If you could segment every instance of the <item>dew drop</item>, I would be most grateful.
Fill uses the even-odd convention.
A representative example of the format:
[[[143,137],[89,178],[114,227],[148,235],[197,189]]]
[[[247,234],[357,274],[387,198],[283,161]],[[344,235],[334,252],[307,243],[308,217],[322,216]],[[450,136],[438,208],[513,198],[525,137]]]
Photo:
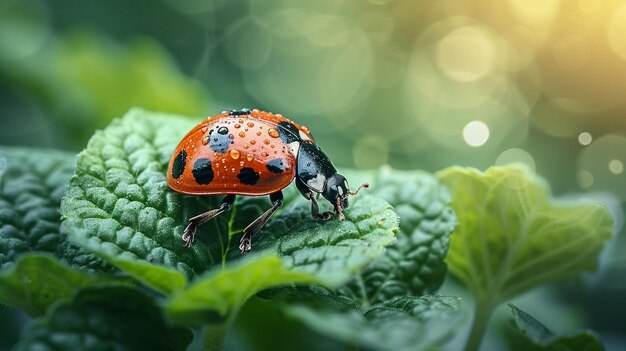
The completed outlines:
[[[244,123],[244,120],[240,118],[239,120],[238,118],[238,123],[241,123],[239,124]]]
[[[268,131],[268,135],[269,133],[270,137],[274,138],[278,138],[279,137],[279,133],[277,129],[273,128],[270,128]]]
[[[269,146],[272,148],[275,148],[275,145],[273,144]]]
[[[259,136],[261,135],[261,131],[257,131],[256,135]]]
[[[222,163],[226,163],[226,159],[224,158],[222,158],[221,161]]]
[[[242,125],[238,123],[233,126],[236,128],[240,128],[241,126]]]
[[[234,172],[237,170],[235,168],[231,168],[231,171]]]
[[[202,133],[206,133],[208,129],[208,128],[206,125],[201,128]]]
[[[239,134],[239,136],[243,138],[244,136],[245,138],[245,133],[242,131],[240,131]]]
[[[203,137],[202,142],[203,145],[207,145],[209,142],[209,138],[210,137],[207,136]]]
[[[230,140],[234,139],[234,135],[233,134],[229,134],[229,139],[232,139]]]
[[[251,128],[254,127],[254,123],[250,122],[249,123],[248,121],[247,126]]]
[[[268,153],[266,152],[262,152],[261,155],[263,157],[267,157],[268,155]]]
[[[243,146],[245,148],[243,149],[248,149],[249,148],[249,144],[248,146],[247,144]]]
[[[271,143],[270,142],[268,139],[264,139],[263,142],[263,143],[267,145]]]
[[[224,135],[228,133],[228,128],[224,127],[220,127],[217,132],[220,134]]]
[[[240,166],[244,166],[245,162],[244,161],[240,161]]]
[[[234,159],[238,159],[240,155],[239,151],[238,151],[235,149],[231,149],[229,153],[230,153],[230,156]]]
[[[254,145],[255,143],[256,145],[256,141],[253,139],[254,140],[250,140],[250,144]]]
[[[248,154],[246,158],[247,158],[248,161],[252,161],[254,157],[252,154]]]

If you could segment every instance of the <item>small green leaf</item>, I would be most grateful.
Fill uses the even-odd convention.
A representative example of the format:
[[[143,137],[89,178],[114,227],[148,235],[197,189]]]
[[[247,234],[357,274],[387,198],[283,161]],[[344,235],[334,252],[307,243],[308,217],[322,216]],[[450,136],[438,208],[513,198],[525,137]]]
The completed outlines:
[[[225,265],[227,260],[241,259],[237,244],[244,227],[270,205],[266,198],[238,197],[231,211],[199,228],[192,249],[184,249],[181,234],[190,217],[218,206],[220,197],[185,196],[168,189],[165,173],[171,154],[180,140],[194,125],[188,119],[137,110],[133,110],[120,120],[114,121],[104,130],[95,134],[84,151],[78,157],[75,176],[71,180],[61,206],[62,213],[66,218],[63,228],[74,241],[103,257],[146,284],[164,293],[170,293],[182,289],[185,279],[200,275],[216,266]],[[353,204],[345,213],[346,221],[319,222],[310,218],[310,205],[290,186],[285,192],[285,201],[283,207],[254,239],[254,251],[280,255],[285,265],[297,271],[312,274],[329,286],[335,286],[346,281],[350,275],[384,252],[384,246],[392,244],[398,223],[397,216],[386,202],[364,194],[356,197]],[[159,267],[157,272],[149,266]]]
[[[364,313],[346,306],[342,309],[333,308],[326,302],[326,308],[320,303],[313,306],[306,304],[292,304],[285,307],[285,312],[290,316],[303,322],[318,333],[367,348],[383,350],[428,350],[437,349],[448,340],[455,331],[462,320],[460,312],[458,311],[459,299],[455,297],[435,296],[424,296],[422,297],[404,297],[381,304],[375,305]],[[335,305],[342,303],[338,301]]]
[[[398,241],[394,245],[387,247],[385,254],[373,262],[352,282],[339,290],[341,294],[366,307],[403,296],[420,296],[426,293],[435,291],[440,287],[447,272],[445,260],[449,245],[449,238],[456,224],[456,218],[450,206],[450,195],[446,188],[432,175],[426,172],[393,170],[387,167],[375,172],[350,172],[345,174],[353,186],[365,182],[371,186],[363,192],[387,200],[394,208],[400,217],[400,230],[397,234]]]
[[[234,265],[215,270],[199,278],[185,290],[172,296],[168,302],[166,308],[170,317],[177,322],[189,324],[198,324],[222,320],[234,315],[251,296],[263,289],[289,283],[310,283],[315,281],[311,275],[291,270],[284,266],[280,258],[276,256],[262,256],[260,257],[250,257]]]
[[[602,351],[604,348],[600,340],[596,334],[591,331],[585,330],[565,333],[559,335],[546,327],[541,323],[527,313],[518,308],[512,304],[509,304],[514,317],[513,322],[516,328],[528,341],[532,343],[532,349],[525,345],[523,350],[552,351],[576,351],[580,350],[591,351]],[[513,345],[513,350],[522,349],[517,348]]]
[[[451,272],[465,283],[479,301],[488,301],[493,306],[536,286],[573,276],[583,271],[595,270],[598,255],[605,243],[612,235],[613,225],[609,212],[602,204],[591,202],[555,202],[550,200],[549,193],[544,183],[531,177],[521,168],[509,166],[489,168],[484,174],[474,169],[454,167],[442,171],[438,176],[452,191],[452,205],[458,217],[459,224],[452,238],[450,251],[447,259]]]
[[[32,148],[15,148],[1,147],[0,152],[0,270],[12,267],[20,255],[31,252],[45,252],[53,254],[74,266],[89,270],[106,271],[111,269],[95,256],[70,243],[60,232],[59,226],[60,220],[59,206],[67,183],[74,170],[75,156],[65,152]]]
[[[114,281],[101,275],[91,274],[71,268],[60,263],[51,256],[39,254],[28,254],[20,257],[14,266],[0,273],[0,302],[12,306],[18,307],[32,315],[40,315],[46,312],[47,307],[56,301],[69,298],[80,288],[100,284],[112,283],[121,284],[121,281]]]
[[[184,350],[192,340],[192,332],[185,328],[175,328],[167,325],[154,301],[139,290],[122,287],[101,287],[84,289],[71,301],[57,305],[43,317],[37,320],[27,328],[16,350],[167,350]]]

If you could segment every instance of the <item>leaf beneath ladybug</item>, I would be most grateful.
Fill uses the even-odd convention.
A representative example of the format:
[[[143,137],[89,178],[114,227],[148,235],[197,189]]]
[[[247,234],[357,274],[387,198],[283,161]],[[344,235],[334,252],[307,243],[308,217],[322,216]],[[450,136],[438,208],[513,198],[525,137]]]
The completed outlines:
[[[165,172],[172,152],[180,140],[194,125],[185,118],[137,110],[133,110],[120,120],[115,120],[104,130],[95,134],[84,151],[78,157],[76,172],[70,183],[61,207],[65,220],[63,228],[75,242],[104,258],[146,284],[167,294],[183,289],[187,280],[217,267],[227,266],[229,261],[241,259],[237,246],[244,227],[271,205],[266,198],[239,197],[230,212],[199,227],[192,249],[184,249],[181,234],[189,218],[219,205],[220,197],[186,196],[170,190],[167,185]],[[358,195],[345,213],[347,220],[343,222],[335,221],[319,222],[310,218],[309,205],[291,186],[285,190],[285,202],[282,208],[253,240],[253,252],[279,255],[285,266],[302,273],[308,273],[314,279],[330,287],[338,286],[369,262],[383,254],[385,246],[394,242],[399,219],[387,202],[379,198]]]

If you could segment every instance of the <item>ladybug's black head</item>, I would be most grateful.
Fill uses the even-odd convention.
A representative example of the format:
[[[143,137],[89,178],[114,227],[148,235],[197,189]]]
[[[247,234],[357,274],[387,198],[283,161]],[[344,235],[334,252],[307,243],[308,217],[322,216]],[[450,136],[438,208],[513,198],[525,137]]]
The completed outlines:
[[[338,173],[336,173],[326,180],[322,194],[334,207],[335,211],[338,215],[340,220],[343,221],[344,217],[341,211],[349,206],[348,198],[349,195],[355,195],[363,187],[368,187],[368,184],[363,184],[354,192],[350,191],[349,185],[345,177]]]

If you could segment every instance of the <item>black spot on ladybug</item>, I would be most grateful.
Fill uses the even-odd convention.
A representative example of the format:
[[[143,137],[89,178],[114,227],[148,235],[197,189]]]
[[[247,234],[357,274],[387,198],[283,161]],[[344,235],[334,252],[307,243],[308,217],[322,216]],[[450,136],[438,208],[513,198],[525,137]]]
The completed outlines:
[[[282,121],[278,124],[278,128],[280,135],[281,140],[286,144],[289,144],[295,141],[301,141],[300,134],[299,136],[299,131],[296,126],[289,122]]]
[[[253,170],[255,169],[251,168],[245,167],[243,168],[242,168],[237,176],[239,179],[241,183],[248,185],[252,185],[256,184],[259,179],[259,173]]]
[[[182,174],[184,170],[186,164],[187,154],[185,150],[184,149],[180,151],[176,157],[173,162],[172,169],[171,173],[173,178],[178,179]]]
[[[224,153],[228,150],[230,143],[231,145],[231,140],[228,135],[228,128],[222,126],[217,129],[217,133],[210,135],[209,145],[212,150],[217,153]]]
[[[237,110],[235,109],[230,111],[230,115],[234,115],[236,116],[243,115],[247,115],[251,113],[251,110],[247,108],[241,108],[243,109]]]
[[[281,173],[285,171],[285,160],[282,158],[277,158],[271,160],[266,163],[266,166],[268,170],[274,173]]]
[[[200,158],[195,161],[192,171],[193,176],[198,184],[208,184],[212,181],[214,177],[214,173],[212,167],[211,160],[207,158]]]

